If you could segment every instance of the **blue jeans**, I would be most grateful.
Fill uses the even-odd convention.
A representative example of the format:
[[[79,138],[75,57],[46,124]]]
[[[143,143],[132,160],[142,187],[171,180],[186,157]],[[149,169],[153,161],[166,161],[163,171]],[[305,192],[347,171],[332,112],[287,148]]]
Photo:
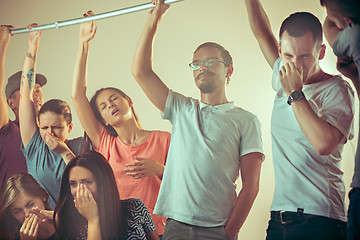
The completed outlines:
[[[354,188],[350,191],[349,196],[350,202],[348,210],[348,216],[347,235],[347,239],[350,240],[359,240],[360,238],[360,188]]]
[[[346,222],[326,217],[311,215],[304,214],[297,219],[290,220],[282,223],[279,219],[272,218],[269,222],[266,240],[346,240]]]

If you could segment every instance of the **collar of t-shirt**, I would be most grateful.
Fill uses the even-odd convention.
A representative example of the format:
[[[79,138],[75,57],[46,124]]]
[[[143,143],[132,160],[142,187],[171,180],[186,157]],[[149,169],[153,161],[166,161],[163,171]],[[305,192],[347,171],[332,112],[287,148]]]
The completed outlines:
[[[223,112],[229,111],[230,110],[236,107],[234,103],[234,101],[233,101],[226,103],[218,105],[212,106],[213,105],[208,105],[202,102],[203,101],[198,101],[200,102],[200,110],[205,107],[214,108],[219,110]]]

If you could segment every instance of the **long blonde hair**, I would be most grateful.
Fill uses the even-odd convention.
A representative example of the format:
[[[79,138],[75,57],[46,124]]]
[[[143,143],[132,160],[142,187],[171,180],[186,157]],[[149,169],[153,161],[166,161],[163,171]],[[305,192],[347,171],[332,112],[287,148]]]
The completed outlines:
[[[50,209],[48,202],[49,196],[48,194],[29,173],[19,173],[11,176],[1,185],[0,192],[0,239],[13,239],[15,234],[19,229],[21,225],[13,216],[10,210],[10,207],[15,201],[21,192],[23,192],[32,196],[41,198],[43,201],[46,209]]]

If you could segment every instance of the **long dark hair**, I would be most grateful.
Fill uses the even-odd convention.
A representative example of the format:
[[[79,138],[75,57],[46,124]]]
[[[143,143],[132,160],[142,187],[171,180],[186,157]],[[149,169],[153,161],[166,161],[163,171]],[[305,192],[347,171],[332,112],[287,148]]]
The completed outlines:
[[[10,210],[10,207],[14,202],[21,192],[23,192],[34,197],[39,197],[44,203],[45,209],[50,210],[48,202],[49,196],[48,194],[29,173],[19,173],[11,176],[1,185],[0,192],[0,239],[14,239],[16,233],[19,229],[21,225],[13,216]]]
[[[61,183],[60,195],[54,211],[54,221],[58,239],[75,239],[78,237],[81,230],[87,223],[86,219],[79,213],[75,207],[69,184],[69,174],[72,168],[76,166],[81,166],[91,171],[94,176],[97,186],[98,192],[96,201],[99,211],[99,215],[102,239],[125,239],[125,235],[127,226],[126,221],[128,214],[123,208],[120,201],[120,198],[112,168],[101,154],[94,151],[89,151],[78,156],[69,162],[64,171]]]
[[[124,98],[128,101],[130,101],[132,102],[131,98],[122,91],[119,89],[111,87],[106,87],[108,88],[102,88],[96,91],[94,95],[91,99],[90,101],[90,105],[95,116],[98,121],[104,126],[108,133],[112,136],[117,137],[118,135],[114,128],[111,126],[106,124],[100,113],[100,112],[96,103],[97,98],[100,93],[105,90],[113,90],[117,92]],[[134,116],[135,121],[139,127],[140,129],[141,127],[141,125],[135,112],[135,110],[133,106],[131,106],[132,115]]]

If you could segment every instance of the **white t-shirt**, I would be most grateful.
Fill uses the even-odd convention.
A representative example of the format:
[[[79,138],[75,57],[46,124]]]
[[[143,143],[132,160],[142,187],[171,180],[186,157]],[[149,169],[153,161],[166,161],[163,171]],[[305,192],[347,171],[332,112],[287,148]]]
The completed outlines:
[[[260,123],[255,115],[236,106],[231,102],[216,106],[209,106],[195,99],[185,97],[170,90],[167,99],[163,118],[170,120],[173,125],[166,167],[164,172],[163,179],[154,213],[163,216],[188,224],[205,227],[212,227],[225,225],[230,216],[236,195],[235,188],[235,182],[239,175],[239,169],[240,157],[248,153],[257,152],[263,153],[262,135]]]
[[[348,139],[352,139],[354,135],[353,120],[355,110],[353,104],[354,94],[349,84],[340,77],[336,76],[326,81],[303,86],[303,91],[307,100],[314,111],[319,117],[337,128],[343,133],[344,137],[342,141],[330,156],[321,156],[310,143],[304,134],[296,119],[291,106],[287,104],[287,97],[281,88],[279,77],[279,70],[283,64],[279,57],[274,65],[272,85],[276,93],[272,115],[271,126],[273,160],[275,175],[275,189],[273,201],[271,208],[272,211],[278,211],[282,210],[296,212],[298,208],[303,209],[304,213],[318,215],[346,221],[345,209],[344,205],[345,189],[342,177],[343,173],[340,168],[341,166],[341,153],[344,145]]]

